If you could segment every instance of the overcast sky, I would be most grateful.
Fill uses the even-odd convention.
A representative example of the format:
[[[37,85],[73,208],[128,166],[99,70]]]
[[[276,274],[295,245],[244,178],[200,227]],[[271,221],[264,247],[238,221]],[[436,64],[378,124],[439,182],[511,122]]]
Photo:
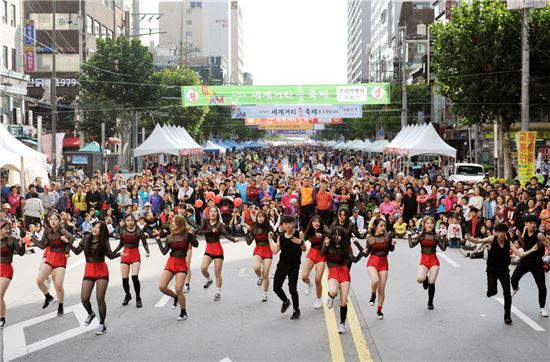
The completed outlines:
[[[245,71],[252,73],[255,85],[284,84],[327,84],[346,83],[347,65],[346,49],[347,37],[347,0],[239,0],[243,11],[244,23]],[[158,12],[158,0],[141,0],[142,12]]]

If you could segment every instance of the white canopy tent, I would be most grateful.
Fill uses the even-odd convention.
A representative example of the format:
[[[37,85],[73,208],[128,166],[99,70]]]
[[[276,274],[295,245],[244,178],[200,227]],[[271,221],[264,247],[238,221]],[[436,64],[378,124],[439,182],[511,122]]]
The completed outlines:
[[[180,145],[170,136],[166,134],[161,126],[157,124],[154,129],[150,136],[139,146],[134,150],[134,156],[136,157],[154,154],[164,154],[179,155],[180,149]]]
[[[49,183],[47,160],[47,156],[25,145],[14,137],[5,127],[4,125],[0,124],[0,168],[9,169],[9,177],[8,184],[21,184],[22,189],[25,189],[28,184],[32,183],[36,177],[41,177],[45,185]]]
[[[375,153],[382,153],[384,152],[384,148],[389,144],[389,141],[385,140],[377,140],[374,142],[366,148],[366,152]]]
[[[224,154],[226,153],[226,149],[223,147],[218,145],[211,141],[207,141],[203,143],[202,148],[207,152],[218,152]]]
[[[417,135],[416,138],[403,147],[401,153],[410,158],[417,155],[426,154],[435,154],[452,158],[456,158],[456,149],[448,145],[439,135],[431,123],[426,125],[422,133]]]
[[[195,141],[183,127],[179,126],[178,127],[165,125],[164,128],[165,132],[173,136],[176,141],[181,145],[180,155],[185,156],[197,154],[203,152],[203,148]]]

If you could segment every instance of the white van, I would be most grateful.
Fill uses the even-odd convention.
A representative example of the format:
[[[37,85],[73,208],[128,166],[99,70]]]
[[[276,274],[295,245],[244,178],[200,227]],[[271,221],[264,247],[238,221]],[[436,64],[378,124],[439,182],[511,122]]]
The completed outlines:
[[[455,182],[455,183],[460,181],[465,182],[470,182],[474,183],[483,182],[483,180],[486,176],[483,166],[479,164],[465,163],[456,163],[453,168],[449,180]]]

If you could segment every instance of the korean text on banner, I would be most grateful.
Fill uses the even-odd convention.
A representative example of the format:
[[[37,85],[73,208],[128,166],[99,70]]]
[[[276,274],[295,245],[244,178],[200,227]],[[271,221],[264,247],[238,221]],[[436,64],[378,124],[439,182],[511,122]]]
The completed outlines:
[[[263,130],[313,130],[315,125],[311,124],[260,124],[259,126],[258,124],[258,129]]]
[[[518,178],[522,185],[528,183],[530,178],[535,175],[535,155],[536,133],[535,131],[521,131],[516,134],[516,139],[518,155]]]
[[[231,105],[231,116],[233,119],[252,118],[273,118],[277,119],[292,118],[321,118],[325,119],[338,118],[362,118],[363,114],[362,105],[320,105],[278,106],[271,105],[241,106]]]
[[[390,83],[365,83],[363,84],[339,85],[309,85],[275,86],[188,86],[182,87],[182,103],[183,107],[198,106],[221,105],[319,105],[364,104],[390,104]]]

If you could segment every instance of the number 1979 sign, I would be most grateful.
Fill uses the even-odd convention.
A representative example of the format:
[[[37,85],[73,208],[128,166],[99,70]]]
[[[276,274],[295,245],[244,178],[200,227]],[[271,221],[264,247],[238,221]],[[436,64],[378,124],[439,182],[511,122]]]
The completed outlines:
[[[182,87],[182,103],[184,107],[216,105],[326,105],[353,104],[390,104],[390,83],[366,83],[364,84],[340,85],[308,85],[286,86],[188,86]]]

